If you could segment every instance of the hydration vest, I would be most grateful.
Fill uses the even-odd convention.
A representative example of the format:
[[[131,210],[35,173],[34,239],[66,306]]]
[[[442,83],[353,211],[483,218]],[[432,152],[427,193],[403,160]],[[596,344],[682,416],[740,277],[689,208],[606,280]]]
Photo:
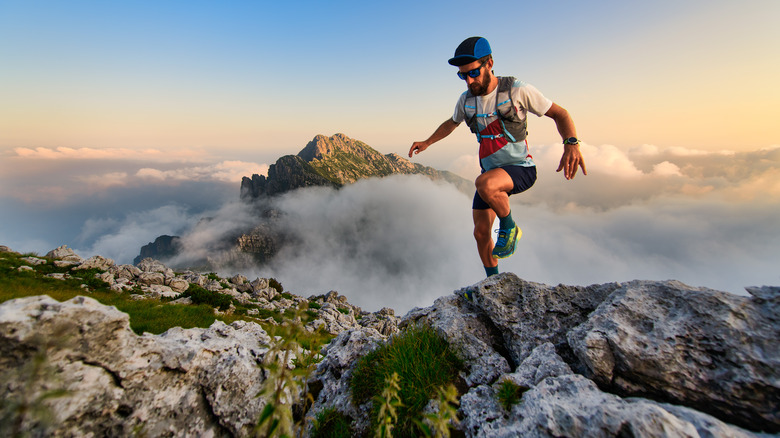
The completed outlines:
[[[527,120],[519,117],[517,109],[511,100],[511,89],[515,81],[515,77],[498,77],[499,81],[496,99],[496,109],[493,113],[477,114],[477,104],[476,97],[468,89],[464,103],[464,118],[471,131],[476,135],[479,143],[483,138],[492,139],[505,137],[508,142],[516,143],[524,140],[527,136]],[[503,129],[503,133],[494,135],[484,135],[480,134],[477,119],[490,117],[496,115],[499,119]],[[472,107],[468,104],[470,100],[474,101]],[[472,110],[474,114],[470,116],[468,110]]]

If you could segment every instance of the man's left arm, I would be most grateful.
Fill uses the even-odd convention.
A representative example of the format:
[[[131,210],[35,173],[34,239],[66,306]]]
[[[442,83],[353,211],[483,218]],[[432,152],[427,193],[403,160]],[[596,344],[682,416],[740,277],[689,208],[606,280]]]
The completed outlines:
[[[581,167],[584,175],[587,175],[587,173],[583,158],[579,148],[579,144],[564,144],[564,151],[557,172],[564,170],[564,175],[567,180],[574,178],[577,172],[577,168]],[[555,103],[552,103],[552,107],[544,114],[555,121],[557,129],[564,140],[571,137],[576,137],[576,129],[573,120],[568,111]]]

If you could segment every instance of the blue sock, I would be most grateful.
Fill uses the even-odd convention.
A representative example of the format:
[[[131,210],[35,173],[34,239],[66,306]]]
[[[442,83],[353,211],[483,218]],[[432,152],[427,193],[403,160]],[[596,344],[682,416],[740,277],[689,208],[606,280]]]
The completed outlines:
[[[509,230],[513,229],[516,225],[513,219],[512,220],[511,210],[510,212],[506,217],[500,218],[499,219],[499,227],[500,229]]]
[[[492,267],[488,267],[486,266],[484,267],[487,277],[489,277],[493,275],[497,275],[499,273],[498,266]]]

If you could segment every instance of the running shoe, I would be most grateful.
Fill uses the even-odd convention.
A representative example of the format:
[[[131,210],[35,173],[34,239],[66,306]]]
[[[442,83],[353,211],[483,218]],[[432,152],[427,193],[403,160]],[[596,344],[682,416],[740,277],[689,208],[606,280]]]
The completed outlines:
[[[522,232],[516,224],[512,230],[502,229],[498,229],[498,239],[492,252],[493,258],[506,258],[512,255],[515,250],[517,240],[522,236]]]

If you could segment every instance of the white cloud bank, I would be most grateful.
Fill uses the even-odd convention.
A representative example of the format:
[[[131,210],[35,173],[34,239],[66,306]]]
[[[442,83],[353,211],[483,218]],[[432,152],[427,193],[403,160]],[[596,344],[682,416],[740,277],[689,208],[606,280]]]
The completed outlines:
[[[500,270],[513,272],[528,280],[545,283],[583,285],[637,279],[674,280],[742,294],[744,285],[780,284],[780,232],[780,148],[774,147],[746,153],[706,153],[676,149],[662,150],[651,145],[626,150],[615,147],[582,145],[589,174],[567,182],[556,170],[561,151],[560,145],[534,147],[532,151],[539,167],[539,180],[530,191],[512,197],[513,215],[524,231],[515,256],[500,262]],[[286,248],[267,266],[242,272],[248,276],[273,276],[280,280],[287,290],[305,296],[336,290],[369,311],[388,306],[402,313],[415,306],[429,306],[434,299],[484,278],[471,233],[471,197],[422,177],[398,176],[359,182],[337,191],[320,188],[297,191],[283,196],[274,204],[282,213],[283,231],[300,237],[300,243]],[[238,202],[238,186],[231,199],[214,199],[211,212],[193,212],[167,203],[127,212],[123,219],[89,222],[82,228],[84,255],[95,253],[114,257],[121,262],[129,262],[141,246],[161,234],[181,233],[190,253],[202,255],[219,246],[218,242],[258,222],[257,212]],[[145,182],[147,191],[156,189],[152,182],[178,178],[179,173],[160,168],[160,179],[127,174]],[[186,166],[195,175],[207,171]],[[193,226],[204,215],[213,219]],[[223,171],[241,167],[225,163]],[[236,274],[226,266],[223,274]],[[218,164],[209,171],[220,172]]]

